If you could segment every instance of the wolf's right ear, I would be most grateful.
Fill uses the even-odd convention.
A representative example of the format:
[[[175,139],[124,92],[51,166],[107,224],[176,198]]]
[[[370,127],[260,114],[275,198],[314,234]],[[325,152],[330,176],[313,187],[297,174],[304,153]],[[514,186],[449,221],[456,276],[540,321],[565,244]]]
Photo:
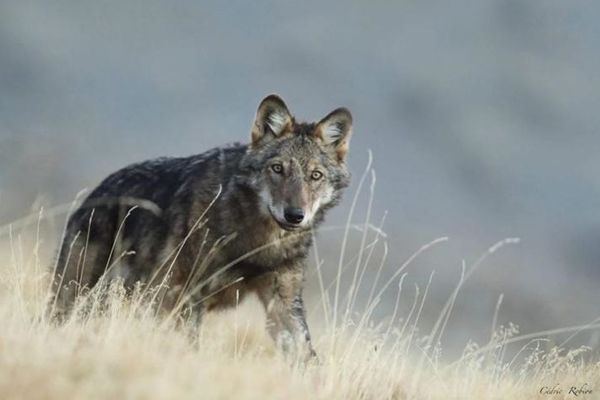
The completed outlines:
[[[256,146],[265,141],[271,139],[278,137],[291,130],[292,124],[292,117],[284,101],[277,95],[271,94],[262,100],[257,110],[256,117],[251,131],[252,146]]]

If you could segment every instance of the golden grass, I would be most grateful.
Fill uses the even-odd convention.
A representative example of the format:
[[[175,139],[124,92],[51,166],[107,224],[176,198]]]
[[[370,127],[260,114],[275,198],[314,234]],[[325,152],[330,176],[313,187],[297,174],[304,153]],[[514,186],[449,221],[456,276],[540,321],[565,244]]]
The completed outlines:
[[[523,341],[525,357],[512,361],[504,356],[507,346],[518,338],[514,327],[501,327],[486,346],[469,345],[461,358],[453,362],[442,361],[432,336],[418,337],[415,315],[392,319],[389,324],[372,324],[369,314],[362,318],[339,312],[336,326],[332,325],[332,312],[328,310],[329,325],[316,323],[314,342],[321,359],[318,364],[297,367],[281,356],[264,330],[264,315],[257,301],[251,298],[229,312],[208,315],[199,329],[159,317],[140,294],[128,295],[116,284],[106,290],[107,300],[93,307],[93,311],[75,314],[62,324],[49,321],[45,315],[48,291],[48,270],[43,269],[34,249],[29,257],[15,255],[15,247],[23,252],[23,245],[13,246],[12,255],[3,259],[0,273],[0,399],[7,399],[361,399],[547,399],[574,398],[568,387],[586,384],[593,392],[576,398],[598,398],[600,387],[600,364],[585,362],[587,349],[564,350],[553,348],[543,350],[537,341]],[[563,395],[540,395],[541,387],[554,388],[559,383]],[[415,314],[422,300],[415,299]],[[324,316],[313,315],[313,319],[325,320]]]
[[[432,329],[424,334],[419,329],[424,305],[430,286],[416,292],[408,315],[400,315],[398,304],[407,266],[419,255],[446,238],[437,239],[419,249],[397,268],[388,281],[379,282],[387,247],[381,227],[373,227],[369,220],[375,182],[369,165],[359,182],[345,228],[334,282],[325,282],[321,273],[322,261],[316,246],[312,279],[318,282],[322,297],[309,317],[319,362],[304,366],[294,364],[282,356],[266,333],[264,314],[256,299],[250,298],[231,311],[206,316],[199,328],[158,315],[151,301],[152,293],[127,294],[116,284],[91,294],[84,308],[59,324],[48,319],[50,257],[40,256],[40,221],[47,218],[40,213],[0,228],[0,399],[359,399],[600,399],[600,365],[592,348],[569,348],[568,335],[599,328],[598,320],[586,325],[521,336],[513,325],[496,327],[499,303],[493,318],[492,336],[487,344],[469,343],[459,359],[448,360],[441,357],[441,341],[460,289],[488,256],[517,240],[507,238],[493,246],[470,266],[464,266],[458,285],[442,308]],[[367,218],[358,226],[351,223],[359,192],[370,173],[372,180]],[[397,291],[397,301],[392,314],[385,322],[375,321],[371,316],[385,292]],[[553,346],[544,338],[558,334],[567,335],[561,346]],[[355,306],[359,297],[367,299],[366,311],[358,312]],[[358,246],[349,246],[349,236],[358,230]],[[569,392],[571,386],[592,392],[575,395]],[[374,277],[368,288],[364,279],[367,268]],[[58,215],[71,207],[59,206],[53,211]],[[106,300],[101,301],[93,294],[105,294]],[[543,394],[544,388],[561,394]],[[53,249],[56,240],[48,242]],[[374,255],[375,248],[382,256]]]

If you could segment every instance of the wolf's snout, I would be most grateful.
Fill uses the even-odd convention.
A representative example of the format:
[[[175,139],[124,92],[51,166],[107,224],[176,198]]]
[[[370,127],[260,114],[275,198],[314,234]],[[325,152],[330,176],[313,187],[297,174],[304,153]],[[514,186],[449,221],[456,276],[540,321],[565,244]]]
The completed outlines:
[[[295,224],[299,224],[303,221],[304,217],[304,213],[303,209],[295,207],[287,207],[284,211],[284,215],[285,219],[288,223]]]

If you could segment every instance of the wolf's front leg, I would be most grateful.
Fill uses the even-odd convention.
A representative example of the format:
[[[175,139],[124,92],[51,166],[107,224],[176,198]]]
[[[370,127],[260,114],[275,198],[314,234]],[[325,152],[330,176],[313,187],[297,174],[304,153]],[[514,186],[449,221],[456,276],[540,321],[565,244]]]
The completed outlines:
[[[311,339],[306,320],[302,291],[304,280],[304,267],[300,265],[292,267],[283,268],[262,277],[257,289],[258,294],[265,307],[267,316],[267,328],[271,336],[284,353],[293,359],[303,362],[308,361],[316,356],[311,343]]]

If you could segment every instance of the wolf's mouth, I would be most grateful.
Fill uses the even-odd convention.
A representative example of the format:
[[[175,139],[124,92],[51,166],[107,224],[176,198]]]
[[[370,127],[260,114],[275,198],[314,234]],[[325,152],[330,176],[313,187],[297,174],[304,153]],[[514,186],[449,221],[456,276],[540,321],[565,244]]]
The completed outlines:
[[[299,229],[300,227],[300,225],[289,224],[287,223],[283,223],[275,219],[279,226],[283,229],[287,231],[294,231]]]

